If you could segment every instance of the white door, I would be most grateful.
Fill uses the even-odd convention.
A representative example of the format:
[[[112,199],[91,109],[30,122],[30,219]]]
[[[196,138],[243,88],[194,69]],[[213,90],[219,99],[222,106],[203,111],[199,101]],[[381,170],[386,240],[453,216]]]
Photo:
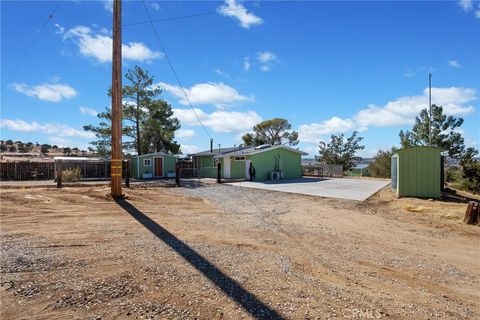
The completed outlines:
[[[251,160],[246,160],[245,163],[246,164],[245,169],[246,170],[245,173],[246,180],[250,180],[249,168],[250,166]]]
[[[230,157],[224,157],[224,178],[229,179],[231,178],[231,168]]]

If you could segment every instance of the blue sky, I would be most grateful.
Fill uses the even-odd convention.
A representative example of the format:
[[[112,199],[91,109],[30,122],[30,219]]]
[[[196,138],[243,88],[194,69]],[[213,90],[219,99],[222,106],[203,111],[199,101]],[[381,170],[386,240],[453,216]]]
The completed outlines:
[[[300,135],[300,148],[314,155],[318,153],[318,143],[331,135],[359,130],[366,147],[361,156],[372,156],[380,148],[384,149],[399,144],[398,131],[411,128],[415,115],[428,105],[428,72],[433,74],[433,103],[444,105],[448,114],[465,118],[463,133],[468,146],[479,147],[480,137],[479,97],[480,81],[480,3],[475,1],[395,2],[269,2],[228,0],[224,2],[181,2],[147,1],[147,7],[153,19],[184,17],[155,22],[156,28],[189,98],[210,135],[223,146],[240,145],[240,137],[260,121],[275,117],[287,118]],[[111,1],[62,1],[46,28],[39,34],[40,28],[58,3],[53,1],[7,2],[1,1],[1,138],[86,148],[92,139],[81,126],[97,122],[95,114],[111,104],[106,93],[111,81]],[[148,22],[147,17],[141,1],[128,1],[123,7],[124,72],[135,65],[145,68],[154,76],[156,85],[163,89],[162,98],[171,103],[183,126],[176,136],[185,153],[208,149],[210,138],[202,129],[185,100]],[[37,36],[38,39],[17,70],[13,72],[25,51]]]

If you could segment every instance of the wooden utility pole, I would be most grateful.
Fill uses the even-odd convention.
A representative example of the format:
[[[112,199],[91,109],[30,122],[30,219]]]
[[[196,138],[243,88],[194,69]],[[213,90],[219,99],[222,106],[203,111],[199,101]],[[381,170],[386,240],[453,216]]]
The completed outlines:
[[[117,198],[122,197],[122,57],[121,48],[122,44],[121,35],[121,0],[114,0],[113,13],[113,31],[112,84],[112,120],[111,165],[111,193],[112,197]]]

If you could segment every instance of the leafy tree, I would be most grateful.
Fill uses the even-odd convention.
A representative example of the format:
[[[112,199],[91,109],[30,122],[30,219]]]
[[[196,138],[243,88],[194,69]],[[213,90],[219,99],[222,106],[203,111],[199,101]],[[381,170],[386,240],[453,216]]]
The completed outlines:
[[[478,150],[471,148],[467,148],[466,152],[463,155],[460,161],[460,165],[462,166],[463,170],[464,188],[469,191],[476,192],[476,193],[480,192],[480,162],[474,158],[478,154]]]
[[[148,106],[148,117],[142,124],[142,131],[144,132],[142,140],[142,153],[156,152],[161,151],[168,151],[175,154],[180,152],[180,146],[174,140],[174,132],[180,128],[180,123],[178,119],[174,117],[171,105],[163,100],[155,100]]]
[[[71,154],[72,150],[70,149],[72,148],[66,147],[64,149],[63,147],[63,152],[66,156],[67,155]]]
[[[358,132],[354,131],[351,136],[345,140],[344,134],[338,135],[331,135],[331,139],[329,143],[322,142],[318,143],[320,148],[318,160],[326,164],[333,165],[342,165],[343,170],[347,171],[354,167],[355,163],[362,159],[354,154],[359,150],[363,150],[365,147],[359,143],[363,140],[363,137],[358,137]]]
[[[264,121],[258,124],[253,127],[253,133],[248,133],[241,137],[245,145],[252,146],[256,146],[264,144],[277,145],[282,145],[287,144],[291,146],[295,146],[299,143],[298,138],[298,133],[294,131],[291,131],[291,125],[286,119],[278,118],[274,118],[269,120]]]
[[[51,148],[51,145],[47,144],[42,144],[40,147],[40,151],[42,154],[46,154],[48,153],[50,148]]]
[[[17,152],[17,150],[16,146],[12,144],[13,145],[9,145],[8,147],[8,151],[13,153],[16,152]]]
[[[58,146],[57,145],[53,145],[52,148],[53,149],[58,149]]]
[[[368,165],[368,170],[373,176],[384,177],[391,177],[391,157],[398,152],[398,148],[392,147],[391,150],[385,150],[387,151],[379,150],[374,157],[372,162]]]
[[[132,150],[136,151],[139,155],[153,151],[161,151],[177,153],[180,147],[174,140],[174,132],[180,128],[179,120],[172,117],[173,113],[170,105],[161,99],[154,99],[162,92],[158,89],[152,89],[153,79],[148,73],[136,65],[134,68],[129,70],[125,76],[130,81],[129,85],[124,86],[123,91],[125,101],[122,107],[122,135],[128,139],[123,139],[123,148],[128,151]],[[97,155],[105,156],[110,154],[111,142],[111,109],[107,108],[105,112],[100,113],[96,116],[101,120],[97,126],[91,125],[84,126],[84,130],[92,132],[96,135],[97,140],[90,143],[95,147]]]
[[[10,140],[6,140],[5,143],[7,145],[13,145],[13,141],[9,139]]]
[[[4,152],[7,151],[7,145],[5,144],[0,144],[0,152]]]
[[[452,116],[446,116],[443,112],[443,107],[441,106],[432,105],[432,115],[431,132],[432,146],[447,150],[450,157],[458,158],[463,154],[465,147],[463,138],[460,132],[456,131],[455,129],[461,126],[464,120],[461,118],[455,118]],[[429,124],[430,122],[428,109],[423,109],[416,118],[412,131],[408,131],[404,132],[401,130],[399,135],[401,140],[402,147],[421,146],[429,146]]]
[[[160,89],[156,88],[152,88],[153,82],[153,77],[149,76],[148,72],[137,66],[132,69],[128,70],[125,76],[130,82],[130,84],[123,87],[123,95],[126,102],[123,107],[124,119],[131,123],[131,129],[127,131],[130,133],[130,137],[134,139],[134,146],[138,154],[142,155],[142,147],[141,126],[147,116],[147,111],[151,106],[153,99],[161,93]]]

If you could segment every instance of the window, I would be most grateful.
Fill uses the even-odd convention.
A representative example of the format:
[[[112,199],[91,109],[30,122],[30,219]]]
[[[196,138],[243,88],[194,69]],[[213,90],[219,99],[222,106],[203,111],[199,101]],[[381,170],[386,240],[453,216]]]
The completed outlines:
[[[243,156],[239,156],[241,157],[235,157],[235,161],[245,161],[245,157]]]
[[[151,166],[151,159],[144,159],[144,166]]]

